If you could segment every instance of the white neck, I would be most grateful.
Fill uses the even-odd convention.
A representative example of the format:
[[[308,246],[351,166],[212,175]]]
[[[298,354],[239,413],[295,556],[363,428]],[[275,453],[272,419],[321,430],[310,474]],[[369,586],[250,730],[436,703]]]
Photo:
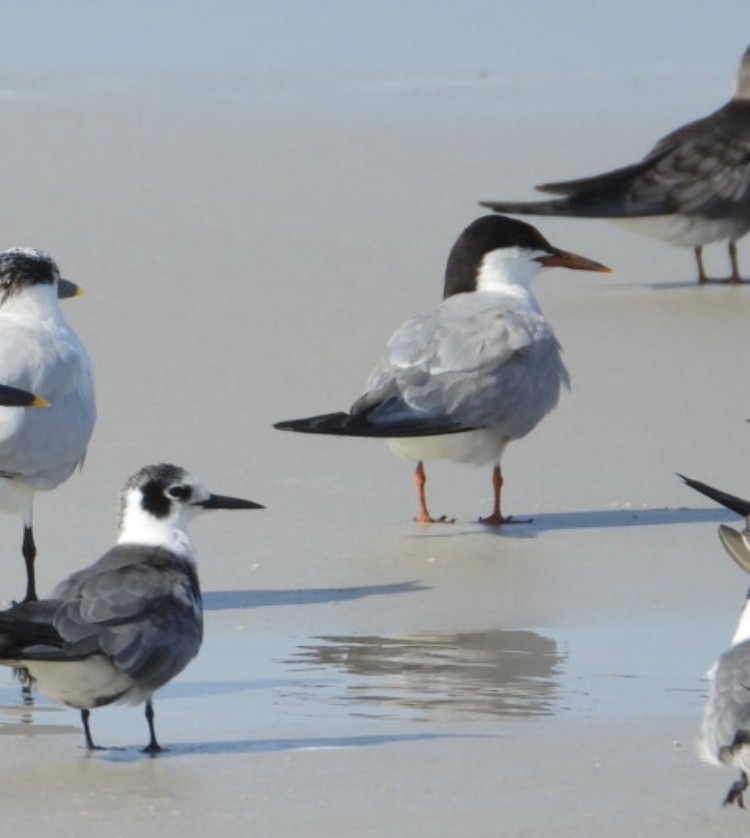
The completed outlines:
[[[522,299],[534,310],[539,311],[539,306],[530,289],[530,282],[543,266],[532,257],[538,254],[517,248],[503,248],[492,251],[485,255],[480,266],[477,278],[477,291],[481,292],[509,294]]]
[[[117,542],[160,547],[192,560],[194,555],[192,544],[186,531],[183,516],[179,512],[163,518],[157,518],[142,509],[140,493],[135,492],[127,498],[123,509]]]
[[[0,305],[0,314],[18,314],[53,320],[61,323],[65,323],[59,304],[56,284],[43,284],[25,288],[19,293],[13,293]]]
[[[734,635],[732,641],[733,646],[746,640],[750,639],[750,598],[748,598],[742,612]]]

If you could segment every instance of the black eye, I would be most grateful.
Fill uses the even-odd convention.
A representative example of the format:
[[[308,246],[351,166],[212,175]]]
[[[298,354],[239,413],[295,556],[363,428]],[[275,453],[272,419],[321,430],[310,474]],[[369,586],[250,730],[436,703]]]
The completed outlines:
[[[191,497],[192,489],[188,486],[180,484],[176,484],[167,488],[166,493],[169,497],[183,501],[187,501]]]

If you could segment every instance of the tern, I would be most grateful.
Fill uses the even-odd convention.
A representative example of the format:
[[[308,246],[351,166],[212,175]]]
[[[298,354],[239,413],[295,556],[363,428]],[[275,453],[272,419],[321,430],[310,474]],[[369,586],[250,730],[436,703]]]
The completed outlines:
[[[750,47],[743,55],[739,68],[735,93],[728,103],[707,117],[688,123],[662,138],[640,162],[599,175],[570,181],[544,184],[537,187],[540,191],[566,196],[555,200],[530,202],[484,201],[479,203],[496,211],[523,214],[611,219],[621,223],[636,232],[660,239],[677,246],[694,248],[700,283],[715,281],[706,276],[701,251],[709,243],[727,240],[731,265],[730,283],[741,283],[736,242],[750,230]]]
[[[750,647],[750,590],[729,649],[721,655],[709,672],[709,693],[703,716],[702,743],[704,756],[710,763],[730,765],[740,769],[740,778],[731,785],[723,801],[724,806],[735,803],[744,809],[744,793],[749,785],[750,761]],[[679,475],[687,485],[745,518],[745,526],[742,532],[721,524],[719,532],[722,543],[729,554],[742,569],[750,574],[750,502],[712,487],[704,483]]]
[[[415,474],[419,507],[417,521],[425,524],[450,520],[431,517],[426,504],[424,460],[443,459],[478,465],[493,463],[493,510],[482,522],[498,526],[510,520],[501,513],[500,497],[503,479],[499,461],[508,442],[526,436],[558,402],[561,386],[569,386],[568,374],[561,358],[561,348],[530,289],[530,280],[542,269],[556,266],[589,271],[610,271],[604,265],[553,246],[530,224],[495,215],[478,218],[463,231],[450,252],[445,273],[443,301],[434,311],[409,319],[390,337],[384,357],[371,373],[364,392],[349,410],[276,423],[278,429],[310,433],[384,438],[395,453],[417,463]]]
[[[210,493],[200,480],[178,466],[163,463],[144,467],[129,479],[122,490],[117,544],[94,563],[68,577],[55,588],[50,598],[22,603],[0,613],[0,663],[27,671],[38,690],[52,700],[80,710],[88,750],[96,749],[89,726],[90,709],[113,703],[144,704],[150,739],[144,751],[152,754],[161,750],[154,731],[153,693],[181,672],[198,651],[202,641],[202,601],[193,548],[185,527],[196,514],[211,509],[263,509],[259,503]]]
[[[54,260],[44,252],[28,248],[14,248],[0,252],[0,382],[43,396],[51,405],[46,410],[19,410],[0,407],[0,509],[21,515],[23,523],[22,552],[27,574],[26,600],[36,599],[35,561],[36,551],[33,530],[33,500],[36,492],[53,489],[66,480],[83,462],[96,419],[94,381],[91,362],[85,347],[64,319],[57,299],[81,293],[78,286],[62,278]]]

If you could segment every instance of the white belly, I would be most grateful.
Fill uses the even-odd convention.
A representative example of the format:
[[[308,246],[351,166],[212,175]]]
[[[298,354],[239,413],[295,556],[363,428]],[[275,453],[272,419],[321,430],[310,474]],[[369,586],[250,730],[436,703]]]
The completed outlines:
[[[481,465],[490,463],[499,464],[503,451],[510,438],[490,430],[480,430],[452,434],[405,438],[392,438],[386,440],[392,451],[399,456],[416,462],[437,459],[443,459],[467,464]]]
[[[40,692],[52,701],[80,709],[91,708],[110,703],[120,703],[137,704],[147,699],[151,693],[137,687],[128,675],[117,670],[106,657],[95,655],[83,661],[23,661],[18,663],[26,668],[34,679]]]
[[[676,246],[693,248],[728,239],[736,240],[747,232],[747,225],[729,220],[719,220],[707,219],[699,216],[665,215],[636,218],[610,219],[620,226],[642,235],[662,240]]]

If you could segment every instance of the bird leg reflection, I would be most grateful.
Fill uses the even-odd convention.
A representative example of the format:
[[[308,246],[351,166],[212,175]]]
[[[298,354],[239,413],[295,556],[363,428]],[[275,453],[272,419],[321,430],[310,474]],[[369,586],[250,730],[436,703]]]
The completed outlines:
[[[748,786],[748,775],[742,770],[740,779],[733,783],[728,792],[723,802],[724,807],[736,802],[739,807],[745,809],[743,794]]]
[[[455,519],[449,519],[444,515],[437,519],[431,517],[427,508],[425,493],[426,475],[424,469],[423,462],[419,461],[415,470],[415,480],[417,488],[419,509],[419,514],[414,520],[419,523],[455,523]]]

